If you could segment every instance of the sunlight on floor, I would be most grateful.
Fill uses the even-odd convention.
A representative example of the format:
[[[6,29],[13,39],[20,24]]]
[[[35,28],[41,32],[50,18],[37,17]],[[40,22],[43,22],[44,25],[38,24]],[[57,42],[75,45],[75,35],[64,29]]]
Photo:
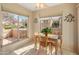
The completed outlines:
[[[31,49],[34,48],[34,44],[27,46],[20,49],[14,51],[15,53],[19,55],[20,54],[25,51],[27,52]]]
[[[26,40],[28,38],[22,38],[18,40],[19,39],[13,38],[6,38],[8,39],[3,39],[3,43],[2,44],[3,46],[14,42],[21,40]]]
[[[3,39],[3,44],[1,45],[6,45],[10,43],[12,43],[12,41],[5,39]]]
[[[34,50],[32,50],[34,48],[34,44],[32,44],[19,49],[14,51],[14,53],[16,53],[18,55],[22,54],[23,55],[31,53],[30,54],[36,53],[35,51],[36,51],[36,50],[34,51]],[[41,49],[39,50],[39,48],[37,47],[37,50],[39,50],[41,54],[44,54],[44,52],[43,52],[45,50]],[[50,53],[49,49],[47,49],[48,50],[47,54],[49,55]],[[52,51],[53,54],[55,52],[55,49],[53,49],[53,51]],[[30,52],[29,51],[30,51]],[[29,53],[28,52],[29,52]],[[46,54],[46,53],[45,54]]]
[[[49,50],[49,47],[47,47],[47,54],[44,48],[39,49],[39,44],[37,44],[37,50],[35,49],[34,44],[33,42],[26,43],[23,47],[19,48],[17,50],[14,50],[14,51],[7,53],[6,54],[10,55],[11,54],[11,55],[50,55],[51,54]],[[64,49],[63,49],[63,55],[74,55],[75,53],[72,52]],[[55,55],[55,48],[53,46],[52,55]],[[60,54],[60,49],[58,49],[58,55],[62,55]],[[10,41],[8,41],[9,43],[12,43]],[[7,40],[5,42],[7,42]],[[38,51],[40,52],[38,53]],[[4,54],[5,54],[5,53]]]

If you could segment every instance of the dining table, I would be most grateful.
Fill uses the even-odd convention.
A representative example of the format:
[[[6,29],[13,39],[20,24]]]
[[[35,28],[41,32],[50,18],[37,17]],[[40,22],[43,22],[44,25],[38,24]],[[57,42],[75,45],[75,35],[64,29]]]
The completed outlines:
[[[59,47],[60,49],[61,55],[62,53],[62,37],[61,39],[62,35],[52,34],[48,34],[47,38],[48,36],[48,38],[47,42],[51,43],[49,44],[53,46],[52,44],[56,43],[55,44],[55,54],[57,54],[58,50]],[[40,37],[44,37],[46,36],[42,33],[36,33],[33,35],[37,38]],[[37,40],[39,39],[35,40],[35,42],[39,41]],[[35,47],[36,45],[38,43],[35,43]],[[51,49],[51,53],[52,55],[52,51]],[[51,48],[52,50],[52,47]]]

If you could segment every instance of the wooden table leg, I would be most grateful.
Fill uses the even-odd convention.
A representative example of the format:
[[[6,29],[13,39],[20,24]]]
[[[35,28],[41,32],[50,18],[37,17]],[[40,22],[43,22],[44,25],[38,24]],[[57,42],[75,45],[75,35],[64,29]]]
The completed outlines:
[[[49,43],[49,49],[52,56],[52,43]]]
[[[37,50],[37,37],[35,37],[34,40],[35,45],[34,46],[35,50]]]
[[[62,38],[60,41],[60,50],[61,56],[63,54],[62,47]]]
[[[58,49],[58,41],[56,41],[55,51],[55,55],[57,55]]]

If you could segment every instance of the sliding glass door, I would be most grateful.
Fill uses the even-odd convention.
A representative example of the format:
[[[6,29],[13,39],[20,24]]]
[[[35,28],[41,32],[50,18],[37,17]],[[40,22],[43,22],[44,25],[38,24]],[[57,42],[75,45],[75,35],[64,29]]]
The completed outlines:
[[[28,30],[27,32],[28,24],[28,17],[23,16],[19,16],[19,28],[18,26],[19,33],[18,31],[19,35],[18,37],[22,39],[29,37],[27,35]]]
[[[3,17],[2,23],[3,27],[3,45],[2,43],[3,46],[6,45],[13,43],[17,41],[18,42],[20,40],[22,40],[28,37],[27,32],[28,32],[27,27],[28,29],[28,17],[15,14],[7,12],[4,12],[2,13]]]

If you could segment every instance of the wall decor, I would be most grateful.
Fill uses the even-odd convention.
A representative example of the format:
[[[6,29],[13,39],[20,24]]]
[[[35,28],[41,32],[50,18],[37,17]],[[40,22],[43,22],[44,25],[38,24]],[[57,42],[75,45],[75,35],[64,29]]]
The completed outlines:
[[[34,20],[34,23],[38,23],[38,19],[36,17]]]
[[[68,14],[67,17],[66,15],[64,21],[71,22],[75,21],[74,20],[74,16],[72,14]]]

